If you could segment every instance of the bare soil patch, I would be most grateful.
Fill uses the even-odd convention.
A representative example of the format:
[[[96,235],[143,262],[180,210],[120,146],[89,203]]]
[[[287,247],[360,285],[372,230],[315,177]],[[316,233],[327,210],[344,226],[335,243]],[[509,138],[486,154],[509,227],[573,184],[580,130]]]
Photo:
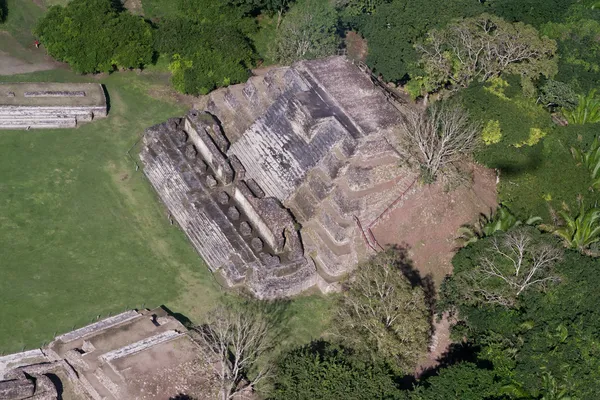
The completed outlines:
[[[133,14],[138,15],[142,15],[143,11],[142,0],[122,0],[122,2],[123,6],[127,9]]]
[[[348,57],[357,60],[362,61],[366,61],[368,50],[367,41],[359,34],[353,31],[348,31],[345,39]]]
[[[399,245],[406,246],[410,256],[422,276],[431,275],[437,287],[446,275],[452,272],[451,261],[456,249],[457,230],[463,225],[476,221],[480,213],[488,213],[497,207],[495,176],[492,171],[480,166],[472,166],[473,180],[471,187],[462,186],[446,193],[443,184],[439,182],[431,185],[417,187],[405,196],[396,206],[380,219],[371,230],[380,245]]]
[[[66,64],[60,63],[54,60],[46,54],[45,50],[41,48],[35,48],[33,42],[29,47],[24,47],[12,37],[9,33],[0,31],[0,75],[14,75],[61,68],[65,68]]]

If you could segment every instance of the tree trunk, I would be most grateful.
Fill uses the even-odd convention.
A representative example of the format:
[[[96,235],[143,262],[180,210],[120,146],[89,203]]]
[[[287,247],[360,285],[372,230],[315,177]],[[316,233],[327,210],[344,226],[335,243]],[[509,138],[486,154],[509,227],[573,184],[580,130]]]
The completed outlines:
[[[276,30],[278,30],[280,26],[282,18],[283,9],[279,9],[278,12],[278,17],[277,21]]]

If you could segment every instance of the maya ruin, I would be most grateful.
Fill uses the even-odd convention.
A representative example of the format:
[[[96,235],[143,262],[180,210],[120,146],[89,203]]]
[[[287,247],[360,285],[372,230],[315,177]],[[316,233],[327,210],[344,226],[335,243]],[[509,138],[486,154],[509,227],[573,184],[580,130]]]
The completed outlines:
[[[107,102],[102,84],[84,83],[44,83],[0,83],[0,129],[75,128],[79,122],[86,122],[91,121],[95,118],[102,118],[107,116]]]
[[[400,166],[400,157],[387,139],[397,126],[399,111],[365,73],[343,56],[324,59],[298,62],[290,67],[276,68],[261,76],[254,76],[246,83],[211,93],[205,111],[193,110],[186,115],[149,128],[144,136],[141,154],[145,173],[172,215],[212,271],[220,276],[228,286],[245,286],[258,298],[275,298],[293,295],[313,287],[327,293],[376,243],[362,227],[375,220],[416,178],[415,172]]]
[[[84,400],[118,400],[167,398],[177,392],[185,390],[204,379],[196,374],[199,363],[197,344],[187,335],[188,330],[165,309],[161,307],[153,310],[130,310],[58,336],[50,343],[42,348],[0,357],[0,400],[55,400],[59,399]]]

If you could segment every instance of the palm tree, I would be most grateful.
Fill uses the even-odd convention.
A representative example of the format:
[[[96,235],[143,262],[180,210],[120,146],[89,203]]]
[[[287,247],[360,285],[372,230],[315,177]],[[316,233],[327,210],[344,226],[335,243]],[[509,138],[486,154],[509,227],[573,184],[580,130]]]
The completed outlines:
[[[572,155],[576,161],[582,164],[589,170],[592,180],[592,184],[591,186],[595,189],[600,189],[600,142],[599,137],[596,137],[593,142],[589,150],[585,153],[582,149],[571,148]]]
[[[531,217],[524,221],[518,219],[505,204],[500,204],[497,210],[489,216],[480,213],[479,220],[474,225],[464,225],[458,229],[459,236],[458,240],[463,247],[498,231],[506,232],[515,227],[523,224],[528,225],[534,225],[542,220],[540,217]]]
[[[583,201],[581,201],[579,213],[575,216],[571,216],[567,209],[558,212],[565,224],[559,226],[549,227],[551,232],[563,239],[565,246],[582,251],[587,251],[592,244],[600,241],[600,208],[596,206],[588,209],[585,208]]]
[[[576,108],[572,110],[564,110],[563,112],[569,123],[574,124],[596,123],[600,121],[600,100],[596,96],[596,89],[589,91],[588,96],[578,95],[578,104]]]

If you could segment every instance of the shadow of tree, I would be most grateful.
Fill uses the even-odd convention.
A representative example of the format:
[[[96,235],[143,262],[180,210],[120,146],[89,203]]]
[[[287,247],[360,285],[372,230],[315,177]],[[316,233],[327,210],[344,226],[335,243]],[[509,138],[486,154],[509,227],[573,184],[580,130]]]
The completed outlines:
[[[0,23],[5,21],[7,18],[9,9],[8,11],[8,9],[7,0],[0,0]]]
[[[424,276],[416,269],[413,262],[410,258],[408,253],[409,247],[407,244],[400,244],[387,247],[386,251],[390,251],[394,253],[394,266],[400,270],[410,283],[412,287],[421,287],[425,295],[425,300],[428,308],[432,316],[435,314],[435,308],[437,292],[435,286],[432,275],[428,274]]]
[[[173,397],[170,397],[169,400],[196,400],[196,399],[192,397],[181,393]]]

